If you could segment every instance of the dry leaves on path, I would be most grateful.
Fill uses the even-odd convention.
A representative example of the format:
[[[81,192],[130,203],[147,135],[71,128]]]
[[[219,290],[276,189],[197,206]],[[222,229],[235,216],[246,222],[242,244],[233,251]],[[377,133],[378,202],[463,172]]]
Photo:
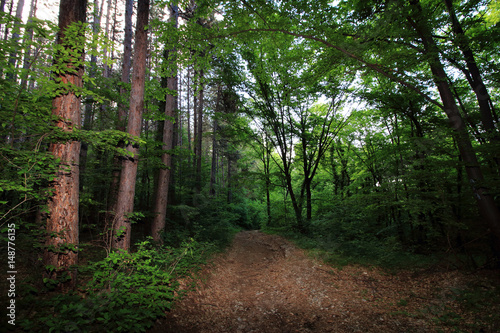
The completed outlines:
[[[448,313],[465,317],[456,301],[450,295],[450,291],[464,287],[479,277],[455,271],[429,272],[417,275],[411,272],[400,272],[394,276],[381,270],[352,266],[336,269],[315,261],[282,237],[266,234],[256,231],[248,231],[237,234],[229,251],[215,258],[213,266],[206,267],[206,279],[183,299],[152,329],[150,333],[165,332],[324,332],[428,332],[452,330],[453,326],[444,326],[442,320],[436,319],[437,314]],[[500,326],[482,328],[484,332],[495,332]],[[486,278],[484,284],[491,283]]]

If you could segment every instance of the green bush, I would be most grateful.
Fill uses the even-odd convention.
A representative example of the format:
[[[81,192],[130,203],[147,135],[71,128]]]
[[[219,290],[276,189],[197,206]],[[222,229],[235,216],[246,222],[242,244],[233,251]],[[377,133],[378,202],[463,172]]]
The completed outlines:
[[[162,315],[182,293],[179,289],[178,279],[189,274],[195,267],[199,267],[210,247],[206,244],[200,244],[191,239],[178,248],[171,248],[154,246],[149,240],[139,243],[137,252],[131,253],[120,251],[112,252],[104,259],[94,263],[88,268],[93,273],[92,278],[86,285],[81,288],[82,293],[60,294],[44,299],[39,305],[40,312],[34,317],[22,322],[22,329],[32,332],[144,332],[153,324],[155,319]]]

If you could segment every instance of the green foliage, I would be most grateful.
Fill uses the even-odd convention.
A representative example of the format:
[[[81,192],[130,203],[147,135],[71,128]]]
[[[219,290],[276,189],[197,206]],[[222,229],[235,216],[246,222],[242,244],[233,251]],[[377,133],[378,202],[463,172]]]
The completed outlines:
[[[107,257],[90,265],[82,273],[87,275],[91,274],[91,280],[80,288],[82,293],[48,295],[37,303],[38,309],[35,317],[23,320],[21,326],[25,331],[66,332],[144,332],[183,294],[179,287],[178,279],[188,276],[203,263],[211,248],[208,244],[198,243],[191,239],[177,248],[171,248],[155,246],[149,240],[137,243],[137,251],[133,253],[118,251],[110,253]]]
[[[59,128],[54,126],[55,119],[52,115],[52,98],[58,94],[74,91],[80,97],[90,96],[97,100],[102,100],[99,93],[90,89],[74,87],[61,82],[57,75],[65,73],[72,74],[81,67],[88,66],[88,62],[81,56],[84,49],[90,54],[99,55],[88,43],[89,40],[102,46],[106,42],[100,35],[86,40],[85,35],[90,35],[89,26],[84,24],[73,24],[66,29],[64,43],[60,44],[55,43],[56,27],[53,23],[34,18],[26,24],[17,23],[15,18],[2,12],[0,18],[3,29],[23,29],[31,34],[31,38],[22,38],[22,42],[13,38],[3,38],[0,42],[0,75],[0,137],[3,143],[0,147],[0,172],[2,176],[0,183],[0,223],[4,223],[15,216],[20,224],[27,224],[25,217],[40,209],[50,194],[50,186],[59,168],[59,161],[54,159],[48,149],[49,145],[54,142],[66,142],[72,140],[91,142],[99,149],[117,151],[127,157],[127,150],[115,148],[118,142],[138,141],[120,132],[111,130],[99,132],[85,131],[64,132]],[[17,61],[17,66],[11,66]]]
[[[193,237],[199,241],[213,243],[217,248],[222,249],[229,245],[233,238],[234,234],[243,229],[259,229],[259,222],[256,210],[245,201],[228,204],[224,200],[218,199],[205,199],[203,204],[195,208],[185,205],[181,205],[169,206],[170,217],[167,221],[166,231],[163,234],[163,240],[166,245],[177,246],[186,236]]]

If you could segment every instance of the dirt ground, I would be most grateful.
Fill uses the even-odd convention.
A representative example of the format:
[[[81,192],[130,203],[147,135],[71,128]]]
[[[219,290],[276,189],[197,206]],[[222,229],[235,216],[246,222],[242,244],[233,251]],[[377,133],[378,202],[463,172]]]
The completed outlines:
[[[215,258],[213,265],[207,265],[202,274],[196,290],[190,292],[161,320],[157,322],[151,333],[168,332],[176,333],[191,332],[413,332],[463,331],[463,325],[474,320],[468,313],[463,313],[452,292],[472,283],[484,284],[484,288],[492,288],[491,279],[456,271],[422,272],[400,272],[392,275],[381,270],[352,266],[336,269],[311,259],[300,249],[281,237],[254,231],[248,231],[237,234],[231,247],[227,252]],[[494,324],[475,328],[470,331],[487,332],[496,332],[500,327]],[[454,315],[463,318],[458,325],[453,321]]]

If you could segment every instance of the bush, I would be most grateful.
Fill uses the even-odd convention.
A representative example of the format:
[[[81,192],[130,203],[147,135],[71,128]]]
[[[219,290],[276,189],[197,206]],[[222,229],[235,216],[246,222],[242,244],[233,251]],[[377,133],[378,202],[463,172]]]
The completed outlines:
[[[47,298],[38,306],[42,310],[33,318],[22,322],[22,328],[27,331],[54,332],[144,332],[153,324],[155,319],[162,315],[182,293],[179,289],[178,279],[189,274],[193,269],[201,264],[210,246],[206,244],[201,244],[191,240],[177,249],[155,246],[149,241],[145,241],[138,244],[137,252],[131,253],[120,251],[113,252],[103,260],[93,263],[88,269],[92,271],[92,280],[82,287],[83,294],[61,294]]]

